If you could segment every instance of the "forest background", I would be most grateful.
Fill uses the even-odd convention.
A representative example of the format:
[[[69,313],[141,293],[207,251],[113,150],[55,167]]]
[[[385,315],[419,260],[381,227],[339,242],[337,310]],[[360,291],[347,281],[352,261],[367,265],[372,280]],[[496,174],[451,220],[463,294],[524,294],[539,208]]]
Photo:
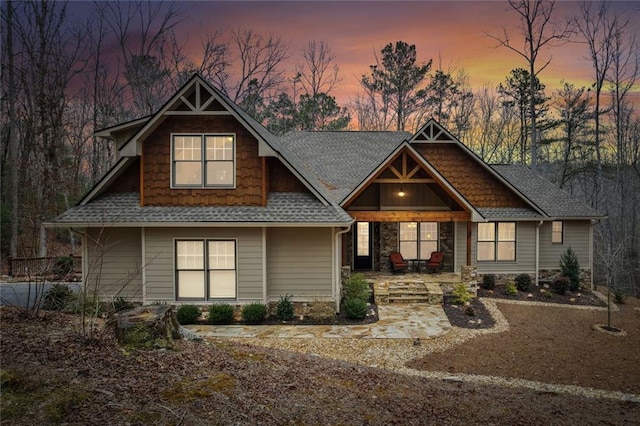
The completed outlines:
[[[449,2],[467,14],[449,16],[438,28],[462,45],[489,44],[492,50],[469,71],[456,63],[458,50],[417,51],[421,40],[433,36],[430,20],[444,11],[445,3],[422,1],[424,27],[415,40],[395,38],[394,30],[405,37],[401,22],[371,31],[390,35],[380,45],[365,36],[348,49],[330,44],[327,39],[289,40],[278,32],[289,28],[255,19],[255,10],[266,8],[284,20],[289,10],[317,7],[316,24],[331,15],[346,27],[381,18],[385,2],[321,3],[237,2],[111,2],[4,1],[1,9],[2,45],[2,115],[0,119],[1,178],[1,249],[3,265],[9,256],[55,256],[78,250],[73,233],[45,230],[42,224],[72,206],[116,161],[112,142],[93,135],[96,130],[154,113],[196,71],[278,136],[292,130],[415,130],[433,117],[488,163],[524,163],[608,217],[595,225],[595,279],[600,285],[610,278],[613,287],[628,294],[640,293],[640,115],[637,109],[640,102],[638,26],[640,11],[634,2],[564,2],[513,0],[506,2]],[[498,59],[508,61],[509,70],[500,80],[481,83],[483,76]],[[481,7],[500,12],[489,22],[479,18],[473,34],[468,21]],[[226,25],[195,24],[195,16],[207,12]],[[351,20],[336,7],[352,8],[358,19]],[[418,3],[393,3],[394,10],[410,9]],[[353,57],[361,58],[365,51],[367,61],[353,65]],[[349,62],[345,73],[340,59]]]

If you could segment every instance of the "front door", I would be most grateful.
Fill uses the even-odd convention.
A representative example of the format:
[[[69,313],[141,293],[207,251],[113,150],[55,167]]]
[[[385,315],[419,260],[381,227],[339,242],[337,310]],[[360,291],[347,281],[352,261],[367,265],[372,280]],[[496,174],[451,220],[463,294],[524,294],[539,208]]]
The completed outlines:
[[[373,266],[372,245],[372,222],[356,222],[354,229],[353,247],[354,253],[354,270],[372,270]]]

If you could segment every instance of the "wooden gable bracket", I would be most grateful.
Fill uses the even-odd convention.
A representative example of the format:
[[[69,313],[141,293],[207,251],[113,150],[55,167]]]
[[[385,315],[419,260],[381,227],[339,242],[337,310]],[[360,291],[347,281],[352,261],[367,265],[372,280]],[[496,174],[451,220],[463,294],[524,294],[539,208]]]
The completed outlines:
[[[174,109],[170,110],[165,113],[168,115],[189,115],[194,113],[210,115],[231,115],[231,112],[224,110],[212,110],[208,108],[216,101],[215,95],[199,81],[195,81],[194,86],[193,99],[190,100],[187,93],[183,93],[178,99],[188,108],[188,111],[176,110],[174,104]]]
[[[372,181],[376,183],[435,183],[435,180],[431,178],[412,178],[421,168],[419,164],[417,164],[409,170],[408,163],[408,158],[411,158],[407,152],[403,151],[400,155],[402,160],[401,166],[401,170],[397,170],[393,163],[395,159],[390,163],[387,169],[391,171],[397,178],[377,178]],[[416,162],[414,158],[414,162]]]
[[[445,129],[433,120],[431,120],[425,125],[412,137],[411,142],[456,142],[456,139]]]

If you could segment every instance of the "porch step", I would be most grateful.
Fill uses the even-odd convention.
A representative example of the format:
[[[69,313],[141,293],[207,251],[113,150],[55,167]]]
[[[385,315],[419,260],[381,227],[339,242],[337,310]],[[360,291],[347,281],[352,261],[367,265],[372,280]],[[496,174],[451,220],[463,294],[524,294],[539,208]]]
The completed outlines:
[[[442,304],[442,291],[438,283],[427,283],[421,280],[408,280],[397,282],[375,282],[374,295],[377,304],[402,303],[415,303],[438,304]]]

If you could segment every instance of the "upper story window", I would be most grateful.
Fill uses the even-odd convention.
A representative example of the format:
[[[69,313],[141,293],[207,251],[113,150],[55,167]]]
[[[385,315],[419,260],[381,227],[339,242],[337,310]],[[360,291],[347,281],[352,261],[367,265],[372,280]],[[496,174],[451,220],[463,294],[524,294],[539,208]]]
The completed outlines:
[[[198,135],[173,135],[172,140],[172,187],[199,188],[203,187],[220,188],[235,188],[235,136],[230,134],[214,135],[200,134]]]
[[[563,242],[563,222],[561,221],[553,221],[552,223],[552,227],[551,240],[552,244],[562,244]]]
[[[516,222],[490,222],[488,223],[478,223],[477,250],[477,261],[516,261]]]

